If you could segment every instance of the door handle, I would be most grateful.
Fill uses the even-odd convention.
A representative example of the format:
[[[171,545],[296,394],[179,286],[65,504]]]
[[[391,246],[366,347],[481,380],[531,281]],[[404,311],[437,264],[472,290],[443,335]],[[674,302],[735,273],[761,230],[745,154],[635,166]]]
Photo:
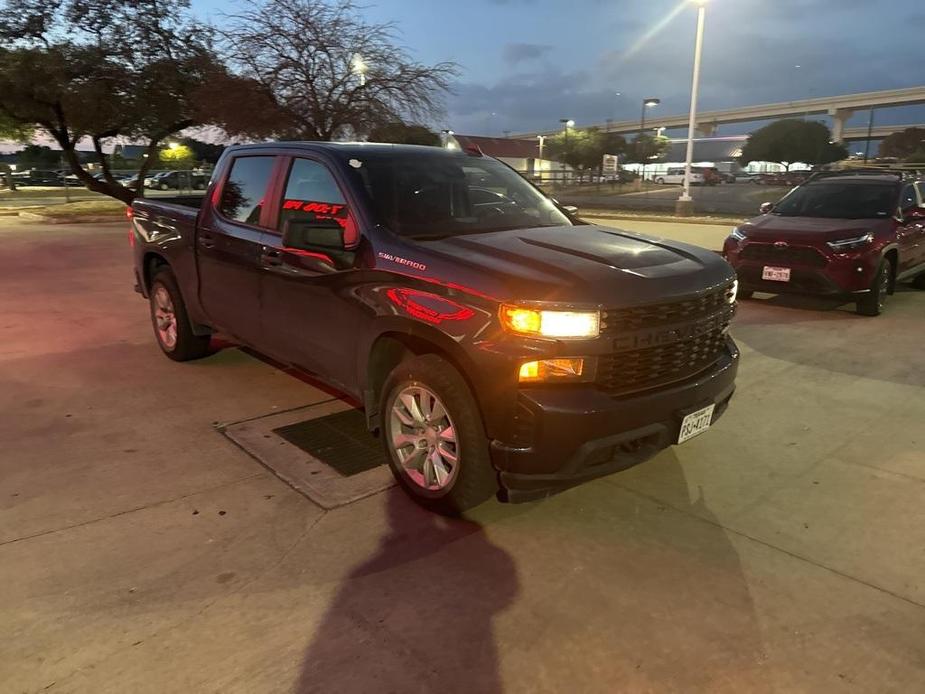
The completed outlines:
[[[202,247],[207,249],[211,249],[215,247],[215,241],[211,235],[200,232],[199,237],[199,242]]]

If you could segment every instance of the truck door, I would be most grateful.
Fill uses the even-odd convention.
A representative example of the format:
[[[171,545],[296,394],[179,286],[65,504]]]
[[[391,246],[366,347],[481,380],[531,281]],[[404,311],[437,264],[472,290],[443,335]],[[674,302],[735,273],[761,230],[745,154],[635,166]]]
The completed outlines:
[[[256,345],[260,335],[260,251],[265,222],[268,211],[264,203],[277,157],[265,155],[240,155],[231,162],[225,180],[219,182],[218,195],[205,203],[212,206],[201,215],[196,241],[201,303],[212,326],[244,342]]]
[[[295,157],[282,165],[286,171],[275,229],[264,236],[262,288],[262,334],[268,350],[283,360],[315,372],[351,393],[356,386],[356,352],[354,348],[357,329],[362,317],[358,302],[350,300],[351,282],[355,276],[353,252],[326,248],[298,249],[284,247],[282,233],[291,225],[321,221],[332,223],[336,234],[338,223],[350,246],[357,237],[356,217],[341,186],[324,163],[311,158]]]

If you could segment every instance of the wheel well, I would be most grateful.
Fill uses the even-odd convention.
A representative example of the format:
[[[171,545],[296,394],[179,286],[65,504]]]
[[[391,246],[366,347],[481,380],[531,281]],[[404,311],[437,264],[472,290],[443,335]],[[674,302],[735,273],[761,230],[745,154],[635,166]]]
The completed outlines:
[[[143,278],[145,290],[150,290],[151,280],[156,269],[162,266],[169,266],[169,262],[157,253],[148,253],[144,256],[143,263]]]
[[[472,393],[477,393],[472,383],[459,361],[449,352],[427,339],[403,333],[386,333],[376,339],[371,349],[367,368],[366,379],[365,406],[369,429],[376,430],[379,426],[379,409],[382,389],[388,376],[395,367],[407,356],[418,356],[426,354],[435,354],[448,361],[460,374],[467,383]]]

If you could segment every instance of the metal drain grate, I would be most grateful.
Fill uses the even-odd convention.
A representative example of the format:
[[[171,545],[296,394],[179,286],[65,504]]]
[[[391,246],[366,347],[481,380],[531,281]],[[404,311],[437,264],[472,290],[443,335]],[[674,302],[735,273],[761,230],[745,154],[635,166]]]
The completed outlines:
[[[353,409],[277,428],[272,431],[288,442],[329,466],[346,478],[387,464],[387,460],[379,442],[367,429],[364,414],[358,410]]]

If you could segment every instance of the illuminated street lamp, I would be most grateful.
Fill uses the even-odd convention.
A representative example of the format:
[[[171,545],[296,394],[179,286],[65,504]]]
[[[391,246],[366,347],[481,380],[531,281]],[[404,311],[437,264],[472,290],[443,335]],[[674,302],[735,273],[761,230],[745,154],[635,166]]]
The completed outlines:
[[[637,143],[641,144],[641,139],[645,133],[645,125],[646,111],[648,108],[652,108],[660,104],[660,98],[644,98],[642,104],[639,136],[637,138]],[[643,161],[641,172],[640,181],[640,186],[645,181],[645,171],[646,165]],[[641,157],[641,152],[638,153]]]
[[[680,215],[689,215],[692,210],[692,199],[690,195],[690,183],[696,121],[698,93],[705,17],[705,7],[707,0],[693,0],[698,7],[698,15],[693,69],[690,108],[688,133],[685,166],[685,171],[682,192],[676,205],[676,213]]]

